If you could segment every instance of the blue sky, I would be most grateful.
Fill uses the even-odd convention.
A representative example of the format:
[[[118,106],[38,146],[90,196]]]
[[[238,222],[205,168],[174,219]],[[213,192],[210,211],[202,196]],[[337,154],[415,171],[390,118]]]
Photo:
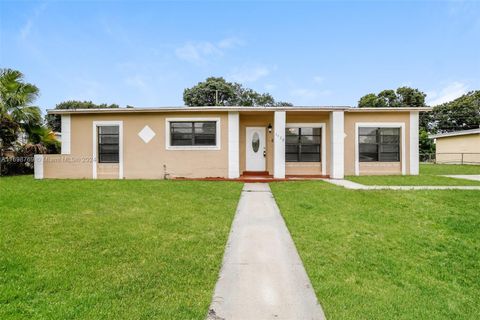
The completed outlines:
[[[269,92],[277,99],[300,105],[355,105],[360,97],[367,93],[406,85],[419,88],[428,94],[427,101],[433,104],[452,99],[467,91],[480,88],[480,2],[461,1],[383,2],[378,1],[320,2],[255,2],[245,1],[241,2],[91,1],[0,1],[0,66],[22,70],[28,81],[37,85],[42,92],[37,104],[46,110],[67,99],[91,100],[97,103],[114,103],[144,107],[174,106],[183,105],[182,91],[209,76],[224,76],[227,80],[236,81],[261,92]]]

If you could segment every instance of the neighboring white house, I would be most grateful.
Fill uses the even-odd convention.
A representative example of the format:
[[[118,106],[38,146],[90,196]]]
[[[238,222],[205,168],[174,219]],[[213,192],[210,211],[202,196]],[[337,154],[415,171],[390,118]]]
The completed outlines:
[[[436,162],[439,163],[462,164],[480,164],[480,128],[475,129],[439,134],[431,135],[430,138],[434,139],[436,146]]]

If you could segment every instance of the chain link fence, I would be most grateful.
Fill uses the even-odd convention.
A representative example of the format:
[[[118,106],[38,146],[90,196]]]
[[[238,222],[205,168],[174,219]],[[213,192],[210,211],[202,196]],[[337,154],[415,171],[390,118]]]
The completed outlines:
[[[480,165],[480,153],[425,153],[420,155],[420,162],[432,163],[439,164],[467,164]]]

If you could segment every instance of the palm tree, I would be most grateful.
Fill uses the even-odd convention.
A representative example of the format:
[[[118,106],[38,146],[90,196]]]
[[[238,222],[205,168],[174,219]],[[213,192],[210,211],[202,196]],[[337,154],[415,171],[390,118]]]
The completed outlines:
[[[29,140],[35,139],[39,127],[42,127],[42,122],[40,108],[31,104],[35,101],[39,94],[39,90],[35,85],[24,82],[24,75],[19,71],[6,68],[4,69],[0,69],[0,118],[9,119],[13,122],[17,123],[20,127],[28,136]]]
[[[36,152],[39,153],[59,153],[60,149],[60,143],[57,139],[54,132],[46,126],[42,125],[31,126],[28,136],[28,144],[37,146],[37,147],[41,146],[44,148],[39,148],[39,150],[43,150],[43,152]]]
[[[56,140],[52,130],[43,125],[40,109],[36,106],[32,105],[39,94],[39,90],[35,85],[25,82],[23,74],[19,71],[6,68],[0,70],[0,123],[2,126],[0,132],[0,159],[5,148],[14,148],[16,154],[30,157],[37,153],[57,152],[59,148],[59,144]],[[28,138],[28,143],[20,147],[17,137],[20,132],[26,133]],[[0,176],[2,171],[0,166]]]
[[[24,126],[28,126],[30,124],[39,123],[41,120],[40,108],[31,105],[39,95],[39,90],[35,85],[24,82],[24,75],[19,71],[6,68],[4,69],[0,69],[0,115],[8,115],[14,121]]]

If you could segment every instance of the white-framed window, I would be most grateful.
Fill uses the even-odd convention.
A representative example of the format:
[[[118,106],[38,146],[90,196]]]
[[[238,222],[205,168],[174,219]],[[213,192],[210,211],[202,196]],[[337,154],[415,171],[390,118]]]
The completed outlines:
[[[220,130],[220,118],[166,118],[166,150],[220,150],[221,133]]]
[[[370,127],[359,127],[359,162],[400,162],[400,128]]]
[[[290,127],[285,130],[286,141],[285,146],[285,162],[321,162],[321,128],[307,127]]]
[[[401,122],[396,123],[390,122],[371,122],[365,123],[359,122],[355,124],[355,175],[360,175],[360,162],[400,162],[402,174],[406,175],[405,130],[405,123]]]
[[[119,154],[120,156],[119,147],[120,146],[119,139],[119,125],[101,125],[97,127],[98,155],[98,163],[119,163]]]
[[[123,175],[124,171],[123,166],[123,121],[93,121],[92,132],[93,136],[92,147],[93,147],[92,154],[93,155],[92,162],[92,173],[93,179],[97,179],[97,163],[118,163],[119,167],[119,179],[123,179]],[[115,155],[117,151],[111,150],[117,147],[112,146],[117,144],[118,140],[118,159]],[[112,143],[106,149],[101,146],[106,144],[105,142]],[[115,136],[118,131],[118,137]],[[108,161],[102,161],[104,160],[110,160]]]
[[[321,166],[322,174],[326,174],[326,144],[325,123],[286,123],[285,128],[286,137],[285,146],[285,162],[321,162]],[[297,158],[294,151],[298,151],[300,147],[298,141],[301,141],[301,147],[305,148],[304,152],[301,151]]]

